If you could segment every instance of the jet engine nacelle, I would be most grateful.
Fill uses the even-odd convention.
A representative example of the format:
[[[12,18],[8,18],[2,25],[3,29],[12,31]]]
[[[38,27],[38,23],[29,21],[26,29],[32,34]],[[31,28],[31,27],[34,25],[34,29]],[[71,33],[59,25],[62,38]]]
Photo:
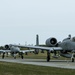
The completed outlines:
[[[10,45],[5,45],[4,48],[8,50],[10,49]]]
[[[53,47],[57,45],[57,39],[53,37],[52,38],[48,38],[46,41],[46,45],[50,47]]]

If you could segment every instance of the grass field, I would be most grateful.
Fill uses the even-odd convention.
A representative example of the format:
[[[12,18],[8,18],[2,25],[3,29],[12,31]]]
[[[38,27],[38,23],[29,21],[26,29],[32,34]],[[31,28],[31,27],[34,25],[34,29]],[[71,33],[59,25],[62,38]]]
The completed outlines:
[[[75,70],[69,69],[63,69],[59,68],[47,67],[40,66],[28,65],[24,64],[12,63],[0,62],[0,75],[75,75]]]
[[[69,69],[65,69],[50,67],[36,66],[32,65],[20,64],[16,63],[12,63],[0,62],[0,75],[75,75],[75,70]],[[30,59],[34,58],[39,59],[39,58],[46,59],[46,52],[44,53],[40,53],[37,55],[36,55],[33,53],[28,53],[28,55],[24,55],[24,58],[29,58]],[[60,59],[58,60],[63,59],[63,60],[66,58],[61,57],[57,59]],[[8,58],[12,58],[10,55]],[[55,60],[53,57],[52,60]],[[17,57],[18,59],[18,56]]]

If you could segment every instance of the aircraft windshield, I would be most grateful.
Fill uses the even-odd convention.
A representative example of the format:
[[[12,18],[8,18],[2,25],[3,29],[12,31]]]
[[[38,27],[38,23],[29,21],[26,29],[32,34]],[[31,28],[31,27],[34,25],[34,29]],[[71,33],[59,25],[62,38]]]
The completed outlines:
[[[72,41],[75,42],[75,37],[74,38],[73,36]]]

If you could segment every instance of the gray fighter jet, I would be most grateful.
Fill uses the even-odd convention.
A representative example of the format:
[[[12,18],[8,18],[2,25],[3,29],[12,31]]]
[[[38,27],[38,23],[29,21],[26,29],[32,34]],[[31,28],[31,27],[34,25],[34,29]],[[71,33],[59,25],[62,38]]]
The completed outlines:
[[[20,50],[20,48],[18,47],[13,46],[9,45],[5,45],[4,48],[5,46],[5,50],[0,50],[0,53],[2,53],[2,59],[4,59],[5,55],[5,53],[11,53],[11,54],[14,58],[15,60],[16,58],[16,54],[19,53],[19,56],[23,59],[24,58],[23,55],[25,52],[27,54],[29,52],[34,52],[34,50]]]
[[[74,62],[75,53],[74,55],[75,51],[75,37],[71,38],[71,35],[69,35],[68,38],[65,39],[61,42],[57,42],[57,39],[53,37],[47,39],[46,42],[46,47],[40,46],[38,46],[38,42],[36,46],[27,46],[19,45],[15,45],[11,44],[11,46],[19,47],[30,48],[35,49],[35,53],[37,53],[38,55],[39,50],[44,50],[42,51],[46,50],[47,52],[47,59],[48,63],[50,59],[50,54],[53,53],[54,53],[54,57],[56,57],[56,53],[59,52],[60,56],[67,57],[67,58],[71,58],[72,62]],[[38,41],[38,34],[37,36],[37,43]]]

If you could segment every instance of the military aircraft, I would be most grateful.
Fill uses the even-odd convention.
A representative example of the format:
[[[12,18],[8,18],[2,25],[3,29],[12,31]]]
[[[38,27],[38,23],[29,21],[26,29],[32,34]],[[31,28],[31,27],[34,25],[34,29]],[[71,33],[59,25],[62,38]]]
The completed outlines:
[[[0,50],[0,53],[4,53],[2,55],[2,59],[4,59],[5,55],[5,53],[11,53],[11,54],[14,58],[15,59],[16,59],[16,55],[18,52],[20,57],[21,55],[22,60],[24,58],[23,55],[24,53],[33,52],[35,51],[33,50],[20,50],[20,48],[18,47],[7,45],[6,44],[4,48],[6,49],[4,50]]]
[[[35,49],[35,53],[37,53],[38,55],[39,50],[44,50],[42,51],[46,50],[47,52],[47,59],[48,63],[50,59],[50,54],[53,53],[54,53],[55,58],[56,57],[56,53],[59,51],[60,56],[67,57],[67,58],[71,58],[71,61],[74,62],[75,53],[74,55],[75,51],[75,37],[71,38],[71,35],[69,35],[69,37],[64,39],[62,42],[57,42],[57,39],[54,37],[48,38],[46,41],[46,47],[35,45],[37,46],[31,46],[17,45],[11,44],[11,46],[19,47],[30,48]],[[38,41],[38,38],[37,39]],[[37,44],[38,44],[38,43],[37,42]]]

